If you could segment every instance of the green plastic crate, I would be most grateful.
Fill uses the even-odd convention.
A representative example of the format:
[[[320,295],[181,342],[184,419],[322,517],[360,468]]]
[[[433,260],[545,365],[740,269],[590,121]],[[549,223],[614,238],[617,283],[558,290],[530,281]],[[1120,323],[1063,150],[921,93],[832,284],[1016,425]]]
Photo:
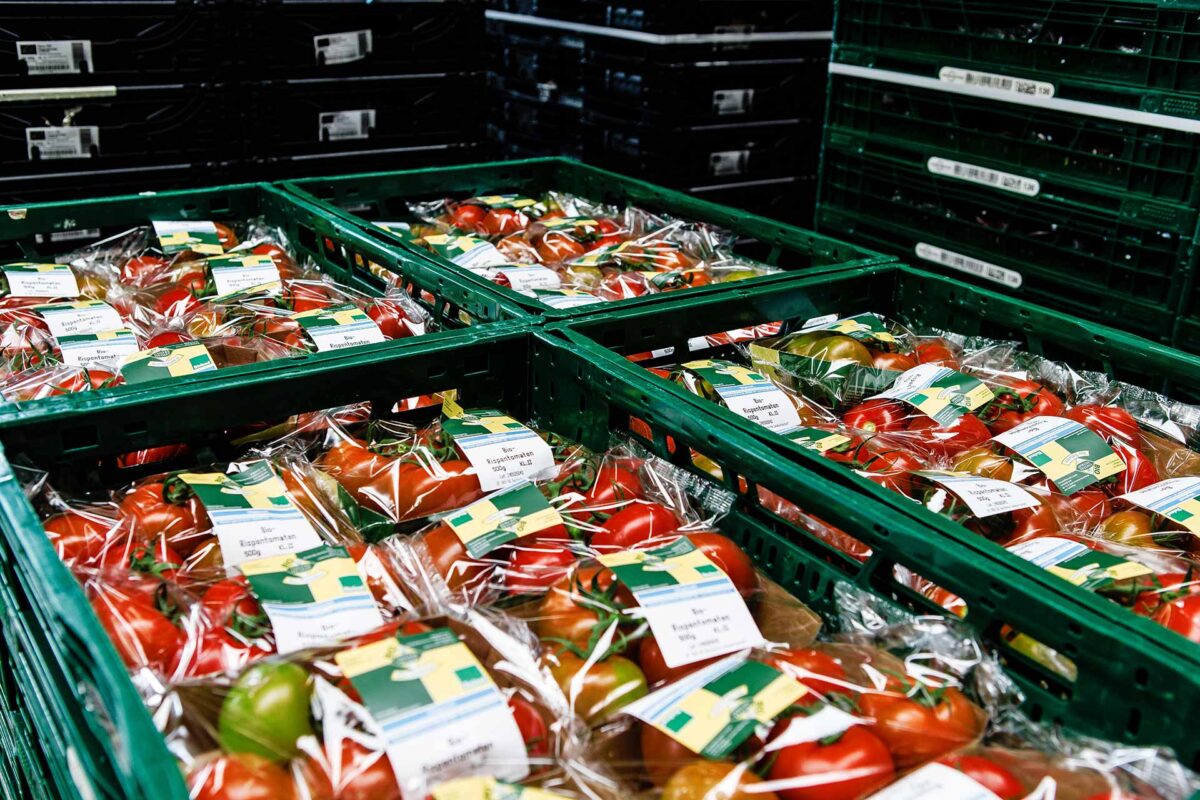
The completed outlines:
[[[533,328],[488,334],[481,330],[431,340],[404,351],[359,352],[316,364],[280,364],[231,386],[184,384],[158,397],[134,397],[82,411],[54,398],[23,419],[0,421],[0,438],[9,459],[28,458],[40,464],[93,461],[99,456],[183,439],[202,444],[228,427],[324,406],[372,398],[388,407],[395,398],[457,386],[464,404],[498,406],[597,448],[604,448],[611,430],[627,430],[633,415],[650,425],[654,450],[686,468],[689,446],[710,453],[723,469],[725,487],[738,500],[720,527],[744,546],[766,572],[819,611],[830,612],[835,581],[848,581],[909,608],[933,610],[929,602],[893,582],[893,564],[907,565],[964,597],[972,608],[969,623],[989,639],[1004,625],[1013,625],[1077,660],[1080,678],[1067,687],[1038,665],[1013,655],[1009,665],[1029,694],[1028,711],[1038,718],[1126,741],[1175,743],[1194,756],[1195,738],[1184,735],[1200,709],[1200,679],[1169,641],[1145,651],[1127,646],[1140,634],[1105,606],[1080,601],[1068,585],[991,552],[989,544],[964,531],[934,532],[902,512],[800,466],[787,464],[771,447],[725,421],[703,413],[645,377],[605,362],[606,356]],[[85,697],[91,714],[52,716],[49,721],[78,752],[98,797],[183,798],[183,787],[173,762],[78,585],[58,559],[4,459],[0,463],[0,526],[23,587],[37,589],[39,622],[46,629],[44,661],[62,674],[47,691],[62,694],[62,707],[79,709]],[[757,507],[755,486],[764,486],[872,545],[876,555],[860,565]],[[762,288],[738,292],[743,300],[770,293]]]
[[[493,295],[548,318],[572,318],[609,308],[651,305],[664,301],[666,293],[558,310],[471,273],[369,222],[410,219],[406,201],[465,197],[502,192],[542,193],[553,188],[599,201],[635,205],[688,219],[711,222],[735,232],[745,239],[736,249],[739,253],[788,270],[813,270],[891,261],[889,257],[815,233],[687,195],[680,192],[562,158],[543,158],[386,173],[376,173],[291,181],[281,184],[285,189],[331,213],[339,213],[378,238],[403,247],[482,286]],[[691,297],[722,292],[727,286],[712,286],[686,290]],[[476,308],[469,304],[464,307],[475,319],[490,320],[490,308]],[[783,276],[767,276],[751,280],[767,283]]]
[[[390,243],[367,236],[341,218],[267,184],[259,183],[41,204],[0,207],[0,263],[16,260],[47,260],[83,244],[149,223],[153,219],[207,219],[240,221],[260,216],[283,230],[300,263],[311,258],[323,272],[338,281],[371,294],[379,295],[386,285],[383,279],[356,265],[375,264],[403,277],[404,288],[432,314],[442,328],[463,328],[462,310],[467,304],[482,311],[484,320],[518,320],[528,316],[521,308],[501,298],[483,295],[474,283]],[[183,380],[213,379],[234,380],[240,372],[260,365],[224,369]],[[103,390],[107,395],[158,391],[165,384],[151,383]],[[325,358],[328,354],[308,354],[304,360]],[[394,347],[394,341],[369,347]]]
[[[998,103],[994,100],[837,74],[831,76],[828,128],[841,137],[865,136],[915,143],[935,155],[1040,181],[1042,192],[1057,194],[1060,186],[1068,193],[1077,188],[1120,196],[1135,195],[1143,199],[1192,204],[1200,193],[1200,143],[1194,134],[1110,118],[1091,117],[1052,109]]]
[[[936,153],[932,148],[853,136],[831,129],[826,137],[817,220],[818,229],[897,254],[904,260],[921,260],[923,266],[954,271],[957,277],[971,276],[993,288],[1001,285],[1025,298],[1162,341],[1169,341],[1181,297],[1193,279],[1197,214],[1193,207],[1126,196],[1072,192],[1030,197],[930,172],[927,160]]]
[[[880,0],[839,0],[835,25],[835,61],[937,78],[945,67],[1041,84],[1035,88],[1027,83],[1021,91],[1008,84],[989,84],[1006,90],[1191,118],[1200,117],[1200,76],[1193,67],[1200,53],[1200,4],[1190,0],[1018,0],[1001,4],[980,0],[925,0],[903,3]]]

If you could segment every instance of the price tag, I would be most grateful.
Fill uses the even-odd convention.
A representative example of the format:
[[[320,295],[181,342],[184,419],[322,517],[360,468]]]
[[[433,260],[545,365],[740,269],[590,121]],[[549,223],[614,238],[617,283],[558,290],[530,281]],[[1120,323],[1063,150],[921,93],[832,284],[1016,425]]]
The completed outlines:
[[[245,255],[232,254],[212,257],[206,260],[212,276],[217,296],[224,296],[267,285],[280,283],[281,278],[274,260],[268,255]]]
[[[202,255],[221,255],[224,251],[219,241],[219,237],[215,224],[211,221],[160,221],[151,222],[159,242],[160,250],[167,255],[189,250]]]
[[[1033,508],[1039,505],[1038,499],[1014,483],[978,476],[968,473],[929,470],[916,473],[942,486],[963,501],[974,515],[981,517],[986,517],[1026,508]]]
[[[387,745],[387,754],[403,796],[424,797],[429,787],[456,777],[484,772],[503,780],[519,780],[530,774],[525,745],[506,701],[483,666],[451,630],[442,628],[430,632],[382,640],[336,654],[335,661],[363,699]]]
[[[35,306],[34,309],[45,322],[51,333],[55,338],[85,334],[92,334],[116,330],[122,328],[122,322],[117,311],[102,301],[87,300],[67,303],[59,303]]]
[[[82,334],[55,337],[65,363],[86,368],[102,367],[116,371],[132,356],[138,353],[140,346],[134,334],[125,328],[91,334]]]
[[[80,290],[75,274],[67,264],[39,264],[20,262],[5,265],[1,267],[7,282],[10,296],[17,297],[74,298],[79,296]]]
[[[978,379],[939,365],[931,364],[921,364],[900,374],[888,389],[872,398],[896,399],[910,404],[942,425],[948,425],[962,416],[983,406],[994,398],[993,392]]]
[[[667,545],[649,550],[633,550],[598,556],[600,562],[611,569],[618,579],[631,590],[660,647],[667,666],[673,668],[755,646],[764,641],[755,621],[739,592],[727,575],[684,536]]]
[[[332,65],[350,63],[361,60],[371,53],[373,48],[373,37],[371,29],[313,36],[316,63],[320,65]]]
[[[99,152],[99,128],[95,126],[52,126],[26,128],[25,133],[28,159],[32,161],[86,158],[90,159]]]
[[[181,342],[145,350],[139,351],[127,356],[120,369],[121,374],[127,384],[143,383],[175,377],[181,377],[216,370],[216,365],[206,347],[201,342]]]
[[[345,548],[324,545],[312,549],[242,563],[240,569],[247,579],[255,596],[271,621],[277,651],[282,654],[335,643],[340,640],[368,632],[382,625],[383,619],[371,592],[358,573],[355,562]]]
[[[536,433],[520,423],[496,410],[476,410],[444,419],[443,428],[463,451],[467,459],[478,472],[482,489],[489,492],[513,486],[531,480],[554,469],[554,457],[550,446]]]
[[[18,60],[24,64],[28,75],[32,76],[43,75],[84,74],[94,71],[91,42],[87,40],[71,40],[37,41],[26,40],[16,42]]]
[[[770,722],[807,693],[800,682],[768,665],[734,655],[692,673],[624,707],[622,711],[646,722],[695,753],[709,759],[724,759],[755,732],[755,728]]]
[[[308,520],[292,502],[284,484],[268,460],[259,460],[230,465],[230,473],[183,473],[178,476],[194,491],[208,514],[220,544],[226,569],[232,574],[235,568],[248,561],[310,550],[322,546],[321,538]]]
[[[356,347],[385,341],[386,337],[372,318],[352,303],[347,303],[325,308],[293,313],[291,318],[296,320],[312,340],[318,351],[323,352]]]
[[[446,517],[445,521],[464,545],[470,557],[479,558],[512,541],[562,524],[562,517],[548,502],[539,489],[532,484],[526,483],[496,493]]]
[[[536,297],[533,290],[542,289],[561,289],[561,279],[556,271],[540,266],[510,266],[498,270],[497,275],[502,276],[508,280],[510,288],[516,291]]]
[[[363,139],[368,139],[375,126],[377,112],[373,109],[352,110],[320,113],[318,118],[319,130],[319,141],[337,141]]]
[[[1182,526],[1194,534],[1200,535],[1200,477],[1183,477],[1163,480],[1145,488],[1122,495],[1121,499],[1162,516]]]
[[[1088,590],[1102,589],[1116,582],[1151,575],[1153,570],[1142,564],[1126,560],[1114,555],[1089,548],[1077,541],[1057,537],[1043,536],[1009,547],[1010,552],[1062,578],[1075,585]]]
[[[727,361],[713,360],[697,360],[680,365],[695,377],[708,382],[729,409],[743,418],[777,432],[790,431],[800,426],[800,419],[796,407],[787,395],[764,376],[747,368]],[[694,393],[703,394],[692,387]]]
[[[507,261],[497,248],[488,241],[474,237],[448,234],[431,234],[422,239],[430,249],[459,266],[470,271],[480,271],[507,265]]]
[[[1082,424],[1066,418],[1050,416],[1038,416],[994,437],[995,441],[1015,451],[1050,479],[1063,494],[1070,495],[1105,478],[1118,474],[1126,469],[1124,462],[1117,456],[1103,439]]]

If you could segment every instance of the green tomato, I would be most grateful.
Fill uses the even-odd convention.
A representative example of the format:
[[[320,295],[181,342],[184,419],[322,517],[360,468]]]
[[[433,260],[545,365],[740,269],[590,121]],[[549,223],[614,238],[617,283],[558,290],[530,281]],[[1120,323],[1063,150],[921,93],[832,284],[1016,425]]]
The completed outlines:
[[[234,684],[221,707],[218,720],[218,740],[224,750],[231,753],[253,753],[277,761],[287,760],[297,753],[296,741],[304,736],[313,734],[310,719],[310,701],[311,689],[306,670],[295,664],[262,662],[247,669]]]

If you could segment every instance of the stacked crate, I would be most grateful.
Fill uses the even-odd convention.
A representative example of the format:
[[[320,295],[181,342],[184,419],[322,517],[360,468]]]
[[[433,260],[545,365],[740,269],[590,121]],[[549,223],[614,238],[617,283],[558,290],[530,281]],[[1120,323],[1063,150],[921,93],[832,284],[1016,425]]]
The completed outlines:
[[[493,89],[493,117],[488,131],[504,156],[571,155],[608,168],[628,172],[720,202],[796,222],[811,221],[824,98],[831,5],[827,0],[668,3],[589,0],[565,5],[527,0],[502,0],[487,14],[496,56],[489,81]]]
[[[1087,318],[1196,350],[1200,345],[1200,319],[1189,300],[1195,274],[1200,118],[1200,75],[1186,67],[1200,52],[1200,3],[1130,0],[1110,2],[1030,0],[1001,4],[971,0],[924,0],[918,4],[865,0],[839,0],[818,218],[819,228],[900,256],[922,267],[951,271]]]
[[[0,1],[0,200],[22,202],[368,169],[409,167],[472,160],[483,135],[485,42],[482,0],[377,0],[367,3],[291,0],[181,0],[158,2],[67,0],[50,4]]]

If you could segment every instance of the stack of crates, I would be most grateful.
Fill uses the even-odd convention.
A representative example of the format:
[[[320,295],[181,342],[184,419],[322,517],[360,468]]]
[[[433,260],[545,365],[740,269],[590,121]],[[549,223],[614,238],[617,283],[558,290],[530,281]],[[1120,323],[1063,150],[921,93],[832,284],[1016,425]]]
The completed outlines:
[[[1200,318],[1189,298],[1195,279],[1200,117],[1200,74],[1188,67],[1200,54],[1200,1],[1120,0],[1113,2],[1029,0],[1000,4],[978,0],[924,0],[918,4],[867,0],[839,0],[818,217],[819,228],[923,265],[963,275],[1071,313],[1196,351],[1200,344]]]
[[[564,5],[530,0],[500,0],[487,16],[496,54],[490,77],[494,113],[489,132],[506,158],[565,154],[738,207],[790,221],[810,223],[813,208],[832,12],[830,0],[771,0],[672,2],[590,0]]]

